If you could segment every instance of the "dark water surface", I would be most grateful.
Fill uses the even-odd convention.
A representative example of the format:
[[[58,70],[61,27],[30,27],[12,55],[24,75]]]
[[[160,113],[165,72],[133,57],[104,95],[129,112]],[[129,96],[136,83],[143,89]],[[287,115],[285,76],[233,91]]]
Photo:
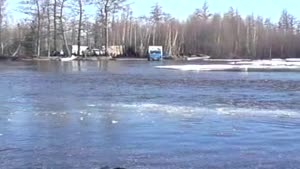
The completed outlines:
[[[73,168],[77,169],[111,167],[123,167],[129,169],[197,169],[201,168],[224,169],[285,169],[300,168],[300,72],[187,72],[155,69],[155,66],[169,63],[134,61],[125,61],[121,62],[73,62],[69,63],[49,62],[0,62],[0,169],[19,168]]]

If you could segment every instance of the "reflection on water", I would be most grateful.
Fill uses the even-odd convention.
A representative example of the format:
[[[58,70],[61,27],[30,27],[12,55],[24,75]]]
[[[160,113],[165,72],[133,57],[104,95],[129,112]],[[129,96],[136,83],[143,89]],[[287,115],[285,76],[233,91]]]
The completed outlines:
[[[39,61],[41,62],[37,62],[37,70],[43,72],[50,72],[54,71],[59,72],[78,72],[87,71],[86,68],[88,64],[88,62],[82,62],[78,61],[66,62],[48,61]],[[108,69],[109,62],[104,60],[105,61],[99,61],[95,62],[99,71],[107,71]]]
[[[300,163],[299,157],[300,153],[300,104],[300,74],[291,72],[252,72],[248,73],[228,72],[185,72],[155,69],[155,66],[175,63],[163,62],[129,61],[68,62],[0,62],[0,168],[83,168],[122,167],[130,169],[183,168],[228,168],[232,169],[249,168],[297,168]]]

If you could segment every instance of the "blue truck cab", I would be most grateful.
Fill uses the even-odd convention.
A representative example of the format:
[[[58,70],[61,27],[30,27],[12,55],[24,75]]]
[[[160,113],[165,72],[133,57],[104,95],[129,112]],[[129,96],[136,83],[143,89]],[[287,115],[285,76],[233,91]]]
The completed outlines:
[[[163,56],[163,50],[162,46],[149,46],[148,53],[148,60],[151,61],[158,61],[162,60]]]

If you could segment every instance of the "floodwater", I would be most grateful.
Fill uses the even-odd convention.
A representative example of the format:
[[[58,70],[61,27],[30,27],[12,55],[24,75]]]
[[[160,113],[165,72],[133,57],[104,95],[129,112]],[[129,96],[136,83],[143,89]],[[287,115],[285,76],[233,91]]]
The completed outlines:
[[[300,164],[300,72],[187,72],[157,69],[154,66],[176,64],[171,62],[123,61],[112,62],[72,62],[68,63],[52,62],[0,62],[0,168],[6,169],[23,168],[57,168],[94,169],[122,167],[128,169],[198,169],[202,168],[217,169],[290,169],[299,168]]]

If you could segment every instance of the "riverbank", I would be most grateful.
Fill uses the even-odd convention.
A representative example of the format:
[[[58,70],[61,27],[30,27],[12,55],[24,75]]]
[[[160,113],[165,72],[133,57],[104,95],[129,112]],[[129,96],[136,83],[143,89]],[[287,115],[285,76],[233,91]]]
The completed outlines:
[[[105,60],[124,61],[144,61],[149,59],[146,57],[117,57],[113,58],[104,56],[96,57],[79,57],[74,60],[81,61],[100,61]],[[15,57],[14,60],[29,61],[61,61],[62,58],[66,58],[67,57],[50,56],[52,57],[45,56],[41,56],[39,57]],[[184,56],[178,57],[174,56],[171,56],[167,57],[163,57],[163,60],[167,60],[186,61],[193,61],[209,59],[212,57],[208,56]],[[11,56],[6,59],[12,60]],[[246,61],[244,60],[238,60],[241,61]],[[71,59],[70,61],[72,61]]]
[[[186,56],[181,56],[183,57],[169,57],[162,59],[164,60],[183,61],[189,63],[195,63],[200,62],[207,63],[207,62],[215,64],[219,64],[234,65],[235,68],[244,66],[242,69],[246,69],[244,67],[263,66],[300,66],[300,58],[277,59],[266,60],[262,60],[240,59],[216,59],[212,58],[209,56],[201,56],[203,57],[197,56],[190,57]],[[113,58],[107,57],[101,56],[103,57],[79,57],[74,60],[75,61],[92,61],[90,62],[97,61],[145,61],[149,60],[145,57],[121,57]],[[0,60],[23,61],[61,61],[61,57],[52,57],[42,56],[40,57],[0,57]],[[67,61],[73,61],[71,59]]]
[[[111,60],[124,61],[128,60],[130,61],[143,60],[147,60],[147,58],[118,58],[102,57],[90,57],[82,58],[84,57],[80,57],[74,60],[77,61],[106,61]],[[21,58],[18,60],[25,61],[60,61],[61,57],[38,57],[34,58]]]

